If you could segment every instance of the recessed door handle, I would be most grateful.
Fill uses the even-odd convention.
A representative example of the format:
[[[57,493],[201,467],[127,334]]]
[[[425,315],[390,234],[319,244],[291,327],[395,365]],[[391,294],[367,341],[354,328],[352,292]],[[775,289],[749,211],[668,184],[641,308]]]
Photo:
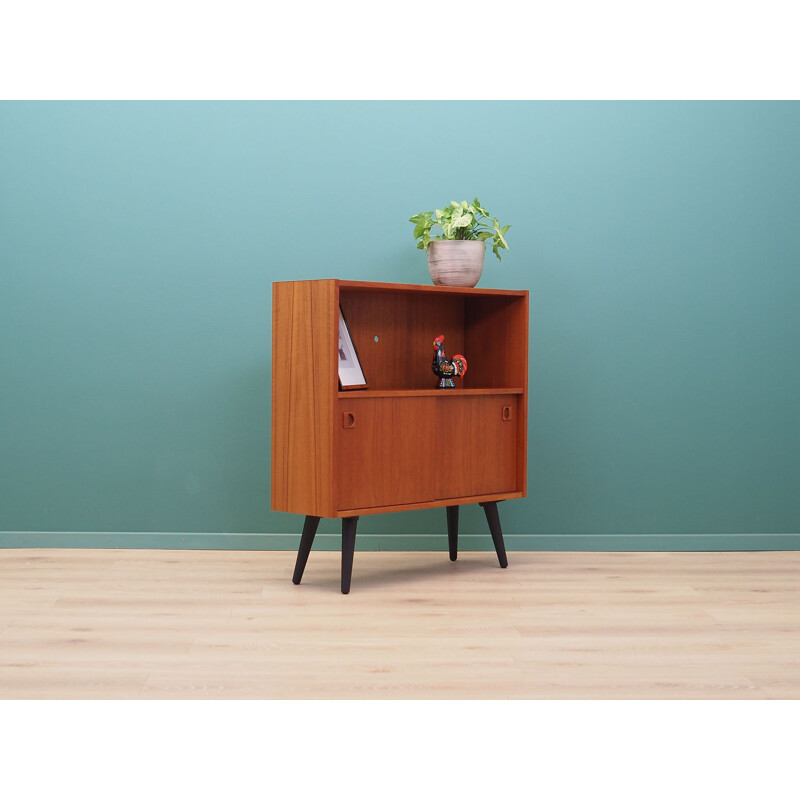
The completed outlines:
[[[343,428],[348,429],[354,428],[355,424],[355,415],[351,412],[344,412],[342,422]]]
[[[506,405],[502,407],[502,421],[509,421],[512,419],[511,410],[511,405]]]

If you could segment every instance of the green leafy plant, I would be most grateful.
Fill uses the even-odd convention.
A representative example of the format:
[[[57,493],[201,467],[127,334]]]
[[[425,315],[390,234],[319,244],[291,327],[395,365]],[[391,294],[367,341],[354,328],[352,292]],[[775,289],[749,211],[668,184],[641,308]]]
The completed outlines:
[[[454,201],[447,207],[433,211],[423,212],[411,217],[409,221],[415,224],[414,237],[419,240],[417,249],[427,250],[431,240],[472,240],[489,241],[492,245],[493,253],[501,260],[499,249],[509,249],[504,236],[511,226],[507,225],[501,228],[496,217],[491,217],[481,205],[477,197],[471,204],[465,201],[459,203]],[[432,235],[434,227],[441,228],[441,234]]]

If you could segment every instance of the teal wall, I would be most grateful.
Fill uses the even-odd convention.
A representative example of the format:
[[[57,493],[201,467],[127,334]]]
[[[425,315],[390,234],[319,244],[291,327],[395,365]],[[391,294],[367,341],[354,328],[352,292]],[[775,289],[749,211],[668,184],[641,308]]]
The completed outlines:
[[[1,543],[293,547],[295,537],[215,535],[296,533],[300,519],[269,511],[271,281],[325,277],[427,283],[425,255],[414,248],[408,216],[454,199],[479,197],[512,230],[502,265],[489,256],[481,285],[531,290],[531,406],[528,499],[504,504],[502,513],[510,547],[601,547],[686,548],[798,546],[800,530],[800,103],[523,102],[208,102],[4,103],[0,105],[0,513]],[[444,511],[434,510],[362,518],[363,546],[443,548]],[[468,508],[462,517],[468,543],[491,547],[479,509]],[[322,541],[334,546],[336,523],[324,521]]]

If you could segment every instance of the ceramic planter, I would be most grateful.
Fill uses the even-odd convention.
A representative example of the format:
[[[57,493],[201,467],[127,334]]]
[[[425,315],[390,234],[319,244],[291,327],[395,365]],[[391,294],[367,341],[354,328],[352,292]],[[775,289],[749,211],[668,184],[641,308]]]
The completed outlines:
[[[485,253],[485,243],[477,240],[434,240],[429,243],[427,252],[429,271],[434,284],[443,286],[474,287],[478,282],[482,273]]]

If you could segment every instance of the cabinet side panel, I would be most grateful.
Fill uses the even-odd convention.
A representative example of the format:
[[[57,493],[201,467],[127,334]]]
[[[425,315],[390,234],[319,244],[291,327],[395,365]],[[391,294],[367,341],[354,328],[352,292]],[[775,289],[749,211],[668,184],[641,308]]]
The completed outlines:
[[[517,308],[517,318],[515,324],[519,341],[519,349],[523,371],[524,381],[522,385],[524,392],[518,399],[518,407],[519,423],[517,437],[517,489],[522,493],[523,497],[527,497],[527,466],[528,444],[528,403],[529,369],[529,298],[527,294]]]
[[[335,281],[301,281],[275,284],[273,312],[272,483],[272,510],[331,517],[334,512],[332,494],[332,436],[333,406],[336,396]]]
[[[292,292],[290,284],[273,283],[272,326],[271,463],[270,471],[271,479],[271,509],[281,511],[286,510],[288,491],[287,475],[288,443],[288,401],[289,371],[291,362],[290,353],[289,328],[291,317]]]

